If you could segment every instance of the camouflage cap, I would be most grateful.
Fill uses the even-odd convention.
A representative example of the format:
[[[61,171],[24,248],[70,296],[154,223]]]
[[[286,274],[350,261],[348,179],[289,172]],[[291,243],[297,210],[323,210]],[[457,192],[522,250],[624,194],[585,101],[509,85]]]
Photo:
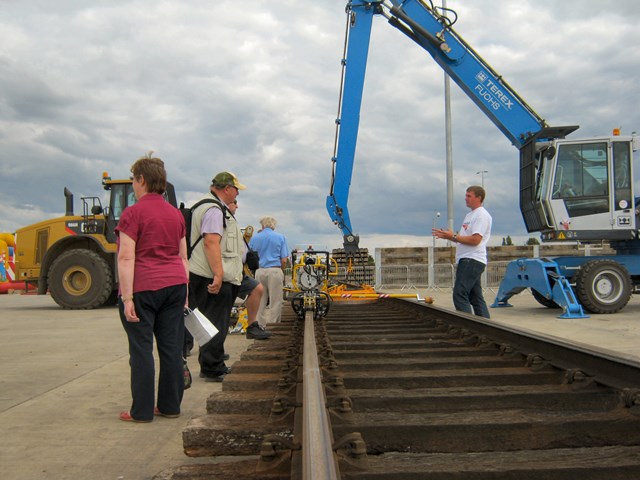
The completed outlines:
[[[221,187],[229,185],[241,190],[247,189],[245,185],[241,184],[235,174],[225,171],[217,174],[212,180],[212,185]]]

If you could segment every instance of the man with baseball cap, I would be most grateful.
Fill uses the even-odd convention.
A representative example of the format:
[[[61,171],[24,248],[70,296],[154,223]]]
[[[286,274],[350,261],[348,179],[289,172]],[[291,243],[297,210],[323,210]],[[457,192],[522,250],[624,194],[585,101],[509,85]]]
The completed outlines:
[[[231,369],[224,364],[224,344],[229,328],[231,310],[243,277],[242,253],[244,248],[242,232],[234,217],[228,213],[227,205],[235,200],[241,190],[247,189],[239,181],[235,174],[225,171],[217,174],[212,180],[209,194],[203,198],[214,199],[216,203],[203,203],[193,211],[192,222],[191,245],[202,235],[202,240],[196,245],[190,258],[189,293],[189,306],[193,309],[198,308],[220,332],[210,341],[200,347],[198,360],[200,364],[200,376],[206,381],[221,382]]]
[[[239,190],[245,190],[246,186],[240,183],[236,175],[230,172],[225,171],[217,174],[212,181],[212,187],[217,185],[218,187],[231,186]]]

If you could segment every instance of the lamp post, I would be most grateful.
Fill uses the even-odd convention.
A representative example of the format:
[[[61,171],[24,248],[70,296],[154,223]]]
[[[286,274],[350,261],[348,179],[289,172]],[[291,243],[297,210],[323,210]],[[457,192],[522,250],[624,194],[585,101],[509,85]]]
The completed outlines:
[[[481,176],[481,185],[484,189],[484,174],[488,173],[488,171],[487,170],[484,170],[476,172],[476,175],[480,174]]]
[[[441,216],[441,213],[439,211],[435,211],[434,213],[432,226],[432,230],[436,228],[436,223],[437,219]],[[434,236],[432,232],[432,236],[433,246],[435,250],[436,240],[435,234]]]

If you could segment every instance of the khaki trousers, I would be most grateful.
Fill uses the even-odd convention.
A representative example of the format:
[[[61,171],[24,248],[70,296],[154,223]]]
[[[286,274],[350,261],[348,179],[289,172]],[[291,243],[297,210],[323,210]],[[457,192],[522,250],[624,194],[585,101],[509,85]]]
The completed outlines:
[[[260,268],[255,272],[255,277],[263,286],[264,290],[257,316],[257,320],[262,327],[266,327],[267,323],[275,323],[280,322],[283,299],[284,273],[280,267],[273,267],[269,268]]]

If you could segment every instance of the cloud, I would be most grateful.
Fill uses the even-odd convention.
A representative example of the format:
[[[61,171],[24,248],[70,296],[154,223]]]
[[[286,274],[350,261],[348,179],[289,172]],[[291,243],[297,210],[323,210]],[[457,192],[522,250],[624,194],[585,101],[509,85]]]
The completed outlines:
[[[333,248],[342,245],[342,234],[331,222],[324,206],[330,183],[346,19],[343,1],[312,2],[248,0],[244,2],[120,0],[81,2],[75,0],[4,2],[0,17],[0,227],[4,232],[63,213],[65,185],[75,193],[77,211],[81,195],[105,197],[99,181],[104,170],[115,178],[127,177],[132,161],[151,150],[164,159],[180,200],[191,203],[207,190],[210,179],[219,171],[232,169],[249,188],[240,195],[240,222],[255,225],[261,215],[272,214],[291,244],[321,242]],[[452,220],[456,228],[465,214],[464,188],[482,182],[477,172],[486,169],[487,206],[494,216],[494,238],[527,236],[518,208],[518,151],[456,85],[452,85],[453,217],[447,218],[447,183],[442,71],[429,56],[380,17],[374,20],[349,205],[352,223],[364,247],[429,244],[434,210],[442,211],[441,226]],[[640,56],[639,5],[625,0],[608,9],[593,1],[450,2],[448,6],[459,13],[454,29],[551,125],[580,124],[576,137],[608,134],[614,126],[629,134],[640,126],[635,81]]]

